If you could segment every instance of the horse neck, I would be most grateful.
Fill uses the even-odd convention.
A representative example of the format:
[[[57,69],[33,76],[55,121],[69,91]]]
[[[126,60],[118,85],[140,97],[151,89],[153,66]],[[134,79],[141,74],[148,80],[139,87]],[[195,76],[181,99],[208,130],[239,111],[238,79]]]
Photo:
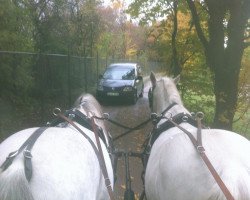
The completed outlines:
[[[169,118],[169,113],[171,113],[171,116],[174,116],[180,113],[185,113],[190,114],[190,112],[182,105],[184,104],[178,104],[178,103],[170,109],[165,115],[166,117],[168,116]]]
[[[100,117],[102,117],[102,115],[99,110],[94,107],[91,107],[91,111],[85,110],[85,109],[81,107],[80,109],[79,107],[79,111],[83,113],[85,115],[89,117],[95,116]],[[104,122],[101,118],[100,120],[98,119],[94,119],[96,125],[102,128],[106,142],[109,145],[107,146],[111,145],[109,143],[109,135]]]
[[[173,104],[176,104],[168,110],[167,111],[164,115],[169,117],[169,115],[174,116],[180,113],[189,113],[189,112],[184,106],[182,102],[181,98],[177,89],[173,84],[172,87],[168,87],[167,90],[163,80],[162,90],[163,91],[159,92],[159,96],[157,104],[157,113],[161,113],[169,106]]]

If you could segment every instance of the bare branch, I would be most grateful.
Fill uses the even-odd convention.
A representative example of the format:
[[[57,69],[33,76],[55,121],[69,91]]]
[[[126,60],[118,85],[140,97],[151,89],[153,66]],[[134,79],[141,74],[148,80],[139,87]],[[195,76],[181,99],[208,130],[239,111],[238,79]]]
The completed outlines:
[[[197,34],[201,42],[206,50],[207,50],[208,46],[208,42],[202,30],[200,23],[199,17],[197,13],[196,7],[193,0],[187,0],[187,2],[191,12],[194,24],[195,25]]]

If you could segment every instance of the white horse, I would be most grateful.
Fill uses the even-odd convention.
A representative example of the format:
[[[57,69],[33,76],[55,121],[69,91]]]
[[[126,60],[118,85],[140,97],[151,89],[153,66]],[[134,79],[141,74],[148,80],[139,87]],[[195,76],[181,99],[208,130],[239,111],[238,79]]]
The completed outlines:
[[[195,148],[187,135],[177,127],[173,127],[163,131],[153,144],[146,169],[145,180],[145,186],[146,196],[148,200],[227,200]],[[216,129],[202,129],[203,145],[207,156],[218,173],[235,200],[250,200],[250,144],[248,140],[240,135],[229,131]],[[151,108],[154,113],[160,114],[164,109],[169,108],[165,115],[166,117],[175,116],[180,113],[189,113],[187,109],[183,106],[181,99],[175,84],[179,78],[171,79],[173,78],[163,77],[158,81],[152,72],[150,76],[153,90],[152,93],[152,104]],[[197,128],[184,121],[179,124],[180,126],[191,132],[194,137],[197,138]],[[163,119],[158,124],[159,127],[167,119]]]
[[[97,157],[89,141],[78,131],[71,125],[64,123],[64,125],[61,123],[64,127],[52,127],[45,130],[35,143],[31,152],[32,156],[33,173],[30,181],[27,181],[24,170],[24,157],[22,152],[14,159],[12,164],[5,170],[0,170],[0,199],[3,200],[100,200],[109,199],[108,191],[105,185],[104,177],[100,168]],[[29,128],[13,134],[0,144],[0,167],[10,152],[16,151],[37,128]],[[76,109],[85,115],[89,112],[93,113],[97,116],[101,117],[102,113],[100,105],[93,96],[87,94],[79,97],[76,103]],[[110,157],[104,142],[100,140],[108,173],[112,188],[113,186],[113,171]],[[88,129],[77,123],[76,124],[96,145],[94,133]],[[96,120],[96,124],[103,129],[106,142],[108,144],[108,135],[102,120]]]

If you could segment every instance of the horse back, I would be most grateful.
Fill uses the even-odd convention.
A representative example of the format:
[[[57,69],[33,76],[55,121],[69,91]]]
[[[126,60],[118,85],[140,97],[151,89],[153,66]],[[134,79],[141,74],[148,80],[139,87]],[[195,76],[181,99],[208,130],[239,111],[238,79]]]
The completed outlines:
[[[33,196],[35,200],[45,199],[49,200],[62,199],[98,199],[98,196],[103,192],[107,194],[97,157],[90,143],[78,132],[72,128],[63,128],[53,127],[46,130],[38,139],[34,145],[31,152],[32,156],[32,161],[33,173],[30,183],[25,180],[24,172],[23,155],[21,152],[15,159],[10,167],[0,173],[0,186],[1,184],[1,177],[13,174],[16,174],[17,171],[21,173]],[[9,153],[18,149],[22,144],[37,128],[30,128],[14,134],[1,143],[0,148],[0,163],[3,163]],[[105,149],[105,145],[101,141],[103,148],[104,156],[109,170],[109,174],[112,181],[112,168],[108,153]],[[84,132],[94,141],[94,134],[87,129],[83,128]],[[2,192],[0,187],[0,197]]]
[[[224,197],[218,186],[187,135],[176,127],[168,130],[161,134],[159,138],[155,142],[152,148],[146,171],[145,180],[146,178],[146,190],[150,199],[184,199],[189,200],[202,199],[206,200],[211,199],[224,199]],[[223,180],[235,196],[240,197],[235,199],[245,200],[250,199],[250,156],[249,158],[250,148],[249,141],[243,137],[235,133],[223,130],[215,129],[204,129],[202,132],[202,140],[205,152],[213,165]],[[184,127],[196,137],[197,129],[187,124],[181,124]]]

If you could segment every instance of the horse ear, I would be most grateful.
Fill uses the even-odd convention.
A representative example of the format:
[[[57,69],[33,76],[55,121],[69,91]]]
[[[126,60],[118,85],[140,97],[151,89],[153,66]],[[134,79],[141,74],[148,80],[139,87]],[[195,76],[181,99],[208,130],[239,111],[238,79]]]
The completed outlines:
[[[177,85],[179,83],[180,79],[180,74],[173,79],[175,84]]]
[[[152,87],[155,87],[156,85],[156,78],[154,73],[152,72],[151,71],[150,78],[152,85]]]

